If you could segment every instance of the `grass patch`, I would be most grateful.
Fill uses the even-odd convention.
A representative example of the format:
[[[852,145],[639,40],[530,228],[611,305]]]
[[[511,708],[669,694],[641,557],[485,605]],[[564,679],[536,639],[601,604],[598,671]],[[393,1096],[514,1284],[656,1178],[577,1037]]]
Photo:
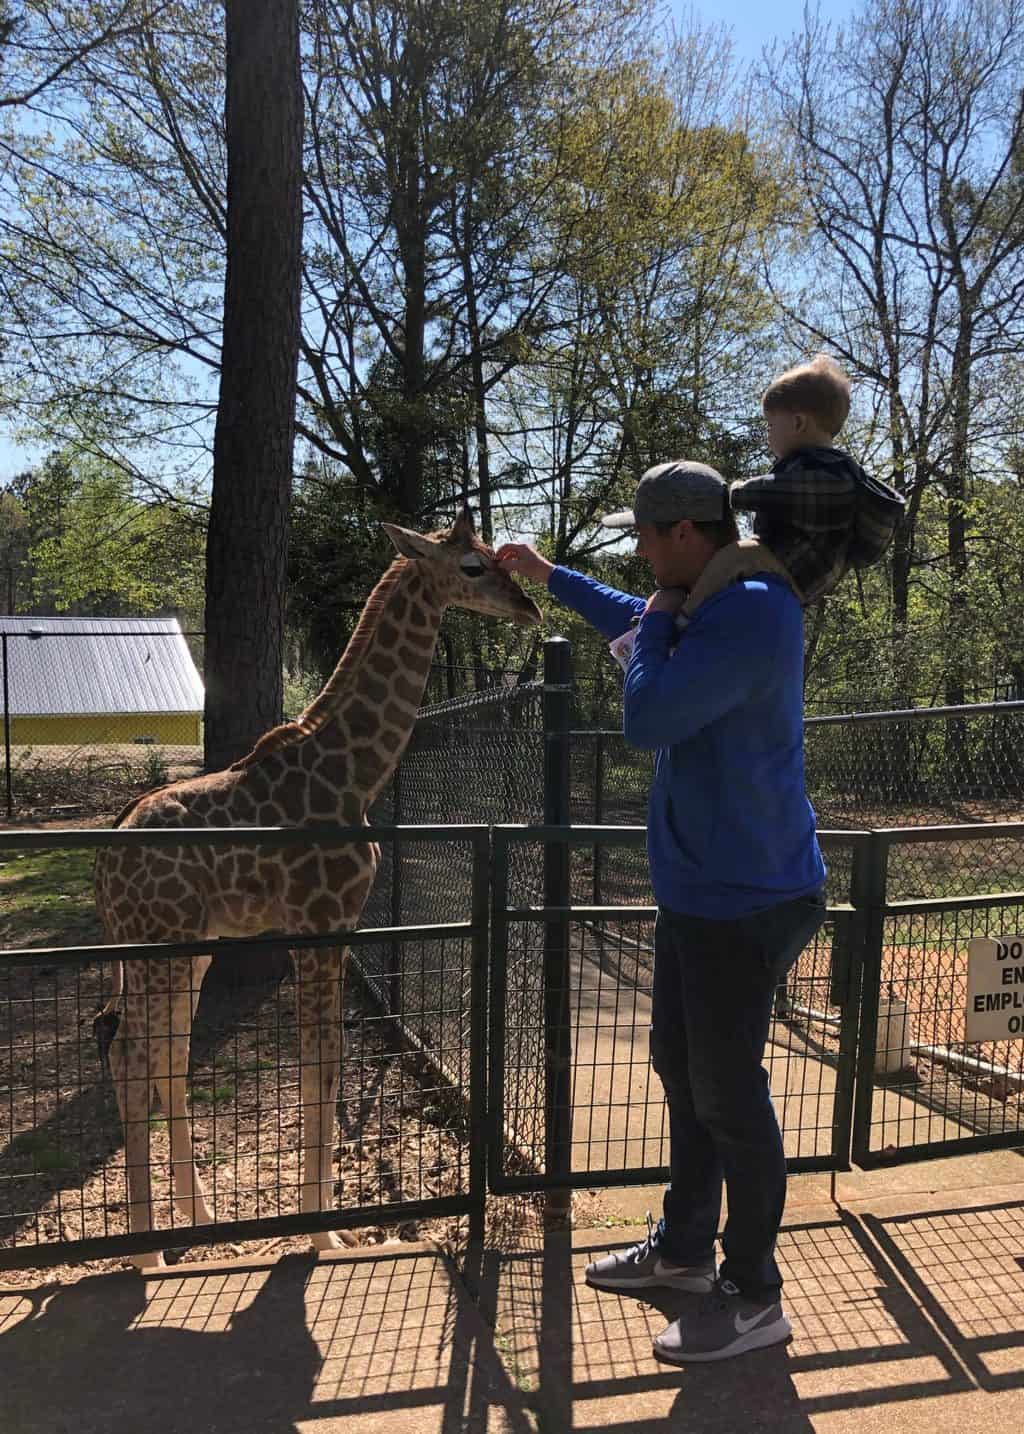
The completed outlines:
[[[216,1087],[202,1086],[193,1087],[189,1094],[192,1105],[208,1105],[219,1106],[232,1103],[236,1093],[234,1084],[224,1084]]]
[[[92,851],[58,850],[17,854],[0,850],[0,947],[15,948],[36,945],[72,945],[102,940],[93,894],[93,855]]]
[[[197,1153],[195,1159],[196,1166],[200,1169],[220,1168],[231,1163],[231,1157],[227,1152],[219,1151],[215,1153]]]
[[[8,1148],[11,1154],[30,1161],[34,1170],[44,1172],[52,1172],[70,1168],[74,1163],[70,1155],[51,1144],[45,1136],[34,1132],[27,1132],[15,1137]]]

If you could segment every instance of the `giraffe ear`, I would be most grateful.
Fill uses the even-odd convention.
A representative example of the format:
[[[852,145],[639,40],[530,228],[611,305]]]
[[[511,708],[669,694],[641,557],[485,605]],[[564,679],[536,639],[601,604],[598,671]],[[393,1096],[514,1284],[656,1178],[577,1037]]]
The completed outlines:
[[[456,519],[452,529],[452,535],[458,538],[471,538],[475,536],[475,525],[471,509],[466,505]]]
[[[383,528],[401,556],[414,560],[435,558],[438,554],[439,544],[429,538],[394,524],[382,523]]]

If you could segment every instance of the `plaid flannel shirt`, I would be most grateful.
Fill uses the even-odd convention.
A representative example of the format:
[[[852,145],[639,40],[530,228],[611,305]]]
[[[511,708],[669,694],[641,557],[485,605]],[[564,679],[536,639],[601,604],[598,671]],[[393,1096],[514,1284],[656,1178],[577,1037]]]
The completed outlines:
[[[869,477],[849,455],[835,448],[810,447],[799,450],[776,463],[770,474],[734,483],[729,493],[733,510],[754,512],[754,532],[787,569],[808,604],[828,594],[851,567],[861,569],[879,561],[892,540],[905,506],[902,497],[886,484]]]

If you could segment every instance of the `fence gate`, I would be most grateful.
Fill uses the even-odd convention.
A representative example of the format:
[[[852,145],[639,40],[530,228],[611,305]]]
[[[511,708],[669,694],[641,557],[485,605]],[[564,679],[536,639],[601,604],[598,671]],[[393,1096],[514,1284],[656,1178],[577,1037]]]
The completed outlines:
[[[648,1058],[655,908],[642,903],[649,898],[644,828],[504,828],[494,832],[489,1080],[489,1186],[494,1192],[654,1183],[667,1179],[667,1117],[662,1088]],[[849,1169],[863,925],[849,898],[849,883],[863,880],[860,834],[821,834],[840,898],[830,900],[827,921],[778,991],[766,1059],[791,1171]],[[611,905],[573,904],[577,894],[591,892],[595,849],[601,852],[602,889]],[[544,901],[539,904],[522,874],[536,870],[538,846],[547,853]]]
[[[863,1168],[1024,1145],[1024,1042],[1017,1038],[968,1045],[966,1038],[968,943],[977,936],[1015,936],[1024,933],[1024,823],[882,830],[869,836],[861,894],[865,919],[864,968],[860,1051],[853,1135],[853,1160]]]

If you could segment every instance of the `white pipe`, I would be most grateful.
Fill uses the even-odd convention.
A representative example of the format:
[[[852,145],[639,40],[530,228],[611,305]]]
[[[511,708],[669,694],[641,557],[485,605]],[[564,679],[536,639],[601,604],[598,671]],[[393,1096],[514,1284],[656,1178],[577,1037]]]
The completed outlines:
[[[928,1057],[957,1069],[964,1069],[988,1076],[1001,1078],[1013,1089],[1024,1089],[1024,1071],[1015,1071],[990,1063],[986,1063],[943,1047],[928,1045],[910,1041],[907,1046],[910,1051]],[[788,1007],[788,1012],[820,1021],[831,1026],[840,1026],[843,1018],[792,1002]]]
[[[838,1026],[842,1025],[842,1018],[809,1007],[786,1001],[785,1006],[787,1014],[792,1013],[811,1017],[826,1024]]]
[[[1024,1088],[1024,1072],[996,1066],[944,1048],[910,1042],[909,1049],[918,1054],[924,1055],[955,1068],[968,1070],[1004,1080],[1008,1086],[1018,1090]]]

